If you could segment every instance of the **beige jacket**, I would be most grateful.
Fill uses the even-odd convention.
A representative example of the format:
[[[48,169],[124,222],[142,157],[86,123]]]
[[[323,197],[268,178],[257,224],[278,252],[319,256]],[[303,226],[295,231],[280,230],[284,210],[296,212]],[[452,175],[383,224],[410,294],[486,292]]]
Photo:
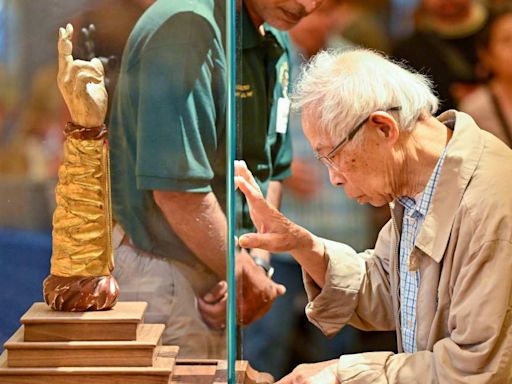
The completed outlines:
[[[449,110],[438,118],[442,121],[455,120],[454,133],[449,143],[430,208],[416,240],[416,245],[409,259],[410,270],[420,270],[421,281],[417,299],[417,353],[408,353],[375,352],[342,356],[338,364],[338,376],[341,383],[512,383],[512,151],[492,135],[478,128],[469,115]],[[328,260],[325,285],[322,290],[305,274],[305,284],[309,299],[306,311],[309,319],[327,335],[333,335],[347,323],[364,330],[396,330],[400,352],[401,348],[398,247],[403,210],[399,204],[391,204],[392,218],[380,232],[375,249],[358,254],[346,245],[325,240]]]

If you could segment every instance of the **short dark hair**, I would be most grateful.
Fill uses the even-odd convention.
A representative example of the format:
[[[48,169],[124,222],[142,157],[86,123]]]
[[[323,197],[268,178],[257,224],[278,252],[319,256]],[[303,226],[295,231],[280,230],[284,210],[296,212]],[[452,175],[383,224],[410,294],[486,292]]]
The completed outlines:
[[[488,48],[490,43],[491,36],[492,30],[498,20],[505,16],[512,14],[512,4],[508,3],[495,6],[490,8],[489,12],[488,17],[483,28],[479,33],[476,43],[479,50]]]

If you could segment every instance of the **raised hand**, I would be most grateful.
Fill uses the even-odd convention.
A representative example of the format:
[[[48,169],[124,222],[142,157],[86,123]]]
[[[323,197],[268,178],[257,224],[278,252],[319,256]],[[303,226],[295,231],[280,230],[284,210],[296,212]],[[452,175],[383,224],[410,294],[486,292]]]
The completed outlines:
[[[82,126],[90,128],[99,126],[103,124],[106,116],[108,96],[105,88],[104,77],[104,69],[102,64],[99,59],[94,58],[90,61],[74,60],[72,54],[72,44],[73,28],[71,24],[67,24],[66,28],[59,28],[58,50],[59,60],[59,66],[57,79],[59,88],[63,96],[71,115],[72,123]]]
[[[303,246],[302,241],[310,239],[306,235],[307,231],[289,220],[274,207],[267,202],[262,193],[252,174],[244,161],[235,161],[235,186],[244,193],[249,205],[251,219],[255,225],[258,233],[242,235],[239,239],[239,243],[242,248],[259,248],[267,250],[271,252],[287,252]]]

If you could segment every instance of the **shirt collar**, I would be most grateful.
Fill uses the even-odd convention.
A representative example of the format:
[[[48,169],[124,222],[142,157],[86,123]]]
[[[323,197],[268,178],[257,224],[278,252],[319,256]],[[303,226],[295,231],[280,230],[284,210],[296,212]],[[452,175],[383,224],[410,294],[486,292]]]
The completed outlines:
[[[413,198],[408,196],[402,196],[397,199],[400,204],[404,206],[405,210],[408,215],[412,215],[414,211],[420,213],[424,218],[427,213],[432,199],[439,175],[440,170],[444,160],[446,153],[446,147],[442,153],[423,191],[418,194]]]

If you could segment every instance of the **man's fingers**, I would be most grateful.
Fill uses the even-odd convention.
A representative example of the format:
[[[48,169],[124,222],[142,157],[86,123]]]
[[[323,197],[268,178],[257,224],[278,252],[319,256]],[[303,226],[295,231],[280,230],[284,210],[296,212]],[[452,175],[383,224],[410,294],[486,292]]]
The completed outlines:
[[[277,382],[274,384],[291,384],[292,382],[291,374],[289,374],[287,375]]]
[[[205,302],[213,304],[220,300],[225,296],[227,295],[227,283],[224,281],[220,281],[206,294],[202,298]]]
[[[244,160],[235,160],[234,165],[235,176],[241,176],[241,169],[245,167],[246,169],[247,167],[247,166]]]
[[[255,199],[258,198],[257,194],[256,192],[248,182],[241,176],[235,176],[235,187],[241,190],[248,199],[251,198]]]
[[[220,281],[206,294],[202,298],[198,298],[198,308],[204,321],[212,328],[219,329],[225,329],[226,313],[227,291],[227,283],[224,281]]]
[[[68,66],[73,62],[72,49],[73,48],[71,39],[73,35],[73,29],[72,25],[68,23],[65,28],[59,28],[58,51],[59,72],[65,71]]]
[[[204,321],[210,328],[217,329],[224,329],[226,324],[226,309],[227,295],[222,299],[214,304],[207,303],[202,299],[198,297],[198,309]]]
[[[235,176],[235,186],[242,191],[246,197],[252,204],[256,204],[259,202],[263,202],[265,201],[262,194],[260,189],[255,187],[249,183],[246,179],[241,176]]]
[[[247,165],[244,160],[236,160],[235,163],[235,176],[240,176],[244,178],[252,187],[261,192],[259,186],[256,181],[254,177],[248,168]]]
[[[201,298],[198,298],[198,308],[202,314],[203,318],[207,318],[214,321],[219,320],[224,320],[226,315],[225,310],[226,310],[227,294],[219,301],[213,304],[207,302]]]
[[[286,287],[283,285],[282,284],[274,283],[274,286],[276,293],[277,296],[281,296],[285,294],[286,292]]]
[[[337,364],[333,364],[333,365],[327,367],[322,370],[316,374],[310,377],[309,380],[310,384],[339,384],[339,381],[338,381],[336,372],[337,368]]]
[[[258,248],[270,251],[271,252],[278,252],[290,250],[288,238],[287,234],[267,233],[250,233],[242,235],[239,239],[239,243],[241,247],[249,249],[254,248]]]

